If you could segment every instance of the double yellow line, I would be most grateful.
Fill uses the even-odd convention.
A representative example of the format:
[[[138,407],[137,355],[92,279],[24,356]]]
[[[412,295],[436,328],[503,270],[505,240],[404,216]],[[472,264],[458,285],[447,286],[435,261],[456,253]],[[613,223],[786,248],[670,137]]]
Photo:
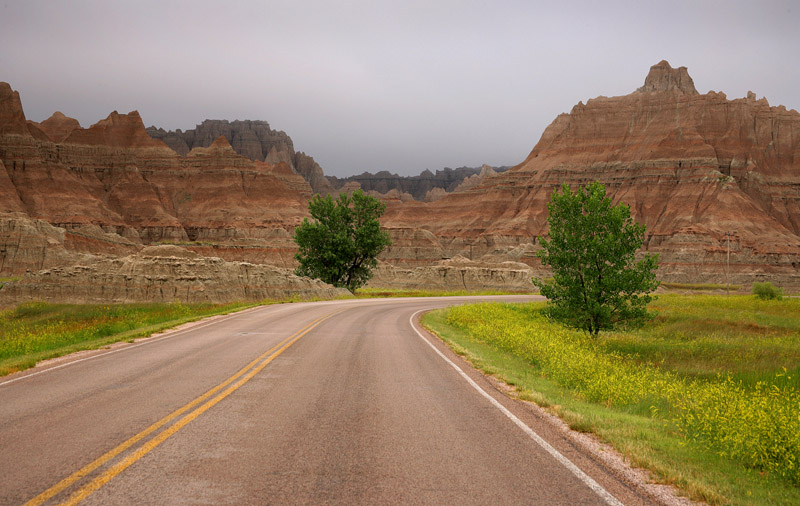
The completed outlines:
[[[201,405],[157,435],[133,452],[78,489],[62,505],[75,505],[89,496],[203,413],[218,403],[246,383],[279,355],[325,320],[339,312],[338,311],[317,319],[261,355],[228,379],[160,420],[82,468],[25,503],[25,506],[37,506],[42,504],[76,483],[162,427],[199,405]]]

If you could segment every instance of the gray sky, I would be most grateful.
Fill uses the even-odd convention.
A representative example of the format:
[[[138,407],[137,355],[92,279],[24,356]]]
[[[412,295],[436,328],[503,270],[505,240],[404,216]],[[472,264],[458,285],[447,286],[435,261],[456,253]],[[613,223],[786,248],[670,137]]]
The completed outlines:
[[[749,89],[774,104],[800,110],[800,2],[796,1],[523,1],[237,1],[74,1],[0,0],[0,78],[20,92],[27,119],[42,121],[57,109],[89,126],[113,111],[139,110],[147,126],[188,129],[205,119],[262,119],[293,137],[295,148],[313,155],[327,174],[340,176],[385,169],[405,175],[446,166],[512,165],[524,160],[554,116],[591,97],[624,95],[641,86],[650,66],[665,58],[675,67],[687,66],[699,92],[723,91],[731,98],[744,97]]]

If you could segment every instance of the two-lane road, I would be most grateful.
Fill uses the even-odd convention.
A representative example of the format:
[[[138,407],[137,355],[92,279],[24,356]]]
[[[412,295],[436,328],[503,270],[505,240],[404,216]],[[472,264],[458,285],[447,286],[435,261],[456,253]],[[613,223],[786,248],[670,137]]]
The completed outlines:
[[[414,315],[419,311],[485,297],[354,300],[266,306],[217,318],[140,342],[75,356],[0,380],[0,504],[231,504],[338,503],[345,504],[651,504],[646,499],[579,450],[522,403],[507,398],[438,341],[421,331]]]

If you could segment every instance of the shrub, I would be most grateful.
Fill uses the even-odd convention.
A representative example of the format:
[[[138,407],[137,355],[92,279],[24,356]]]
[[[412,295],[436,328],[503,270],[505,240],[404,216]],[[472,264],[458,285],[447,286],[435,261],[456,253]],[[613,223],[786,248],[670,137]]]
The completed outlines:
[[[782,289],[773,285],[771,282],[754,282],[752,288],[752,292],[759,298],[765,300],[781,300],[783,295]]]

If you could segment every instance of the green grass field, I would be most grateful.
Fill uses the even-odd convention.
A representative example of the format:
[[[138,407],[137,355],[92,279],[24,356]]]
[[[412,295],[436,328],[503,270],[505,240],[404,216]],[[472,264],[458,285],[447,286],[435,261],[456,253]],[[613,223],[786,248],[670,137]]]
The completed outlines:
[[[429,314],[423,321],[455,349],[484,370],[515,386],[520,396],[551,409],[578,430],[593,432],[628,456],[635,464],[651,469],[659,481],[677,485],[691,497],[715,504],[800,504],[800,397],[796,373],[800,348],[800,300],[761,301],[751,296],[689,296],[663,295],[651,307],[658,317],[641,330],[603,333],[598,340],[554,324],[539,314],[543,304],[486,304],[458,307]]]

